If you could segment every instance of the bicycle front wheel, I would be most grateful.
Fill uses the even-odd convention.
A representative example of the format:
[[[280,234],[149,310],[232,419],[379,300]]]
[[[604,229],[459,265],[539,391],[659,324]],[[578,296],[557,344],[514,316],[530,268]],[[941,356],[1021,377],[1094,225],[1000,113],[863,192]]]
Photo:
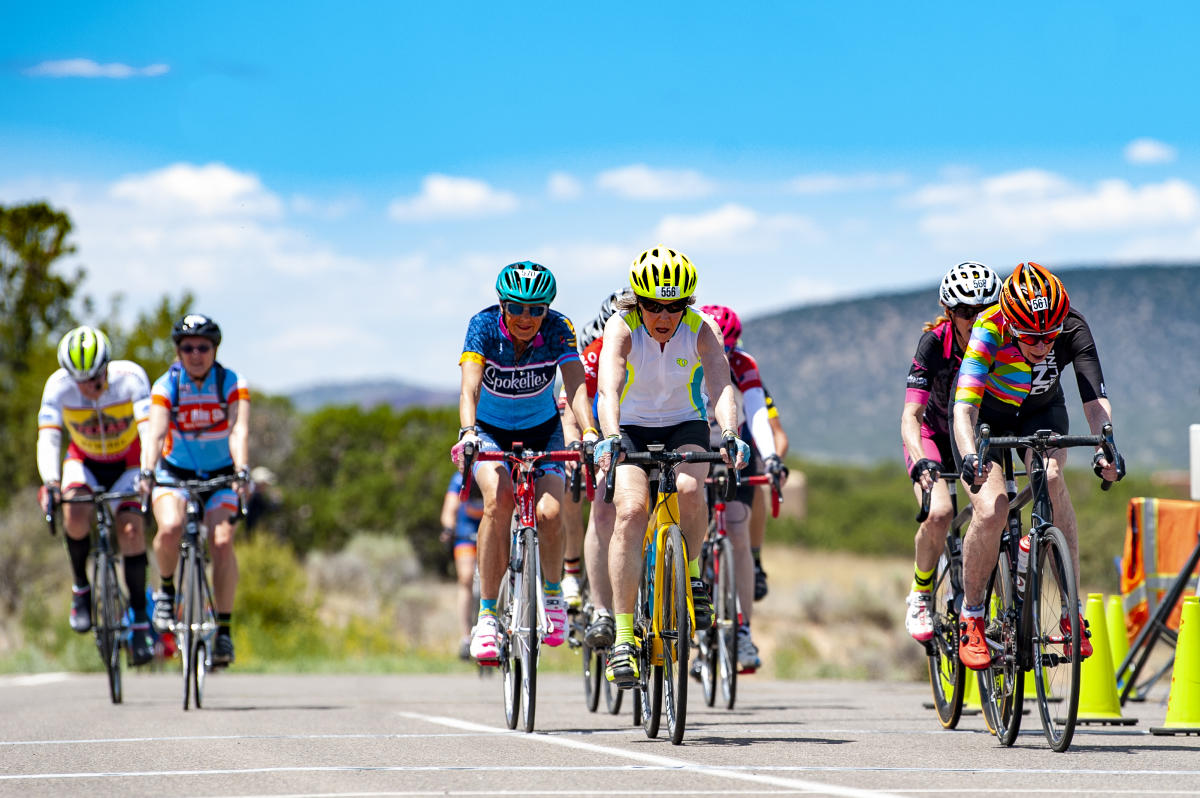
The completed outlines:
[[[680,528],[673,525],[667,531],[663,556],[658,560],[663,572],[660,601],[662,618],[664,707],[672,744],[681,744],[686,728],[687,695],[691,639],[690,582],[688,575],[685,543]]]
[[[933,635],[927,646],[929,679],[931,686],[934,706],[941,724],[945,729],[954,729],[960,719],[966,682],[966,669],[958,659],[959,637],[959,609],[956,605],[954,583],[961,584],[959,573],[951,573],[955,566],[948,552],[944,552],[937,563],[932,590],[932,617]]]
[[[199,636],[199,599],[193,586],[195,565],[190,548],[181,560],[180,575],[177,584],[181,592],[176,598],[176,616],[177,646],[180,653],[183,676],[183,710],[190,710],[193,691],[193,684],[196,677],[196,664],[197,644]]]
[[[514,598],[517,594],[516,582],[519,580],[511,566],[506,572],[500,586],[498,600],[499,619],[501,630],[499,645],[500,665],[503,677],[502,682],[506,725],[511,730],[516,728],[520,715],[522,671],[521,661],[517,654],[516,625],[513,614],[517,609]]]
[[[725,709],[733,709],[736,698],[738,666],[737,658],[739,627],[736,570],[732,543],[727,539],[722,539],[717,547],[716,567],[716,589],[713,596],[715,604],[713,629],[716,633],[717,643],[716,661],[718,678]]]
[[[657,634],[653,622],[652,592],[655,549],[651,546],[648,557],[644,561],[635,612],[635,635],[639,638],[635,643],[639,664],[639,682],[635,688],[634,705],[634,722],[641,724],[647,737],[657,738],[661,721],[663,690],[663,673],[661,665],[654,665],[654,646],[659,646],[661,652],[662,640]]]
[[[122,597],[113,560],[108,554],[98,552],[93,563],[93,585],[95,632],[99,652],[106,669],[111,702],[119,705],[123,700],[121,649],[125,603]]]
[[[1023,684],[1019,650],[1020,611],[1018,607],[1007,552],[1001,551],[990,579],[985,599],[985,639],[992,657],[990,667],[977,672],[981,700],[987,726],[1003,745],[1010,746],[1015,742],[1019,730],[1023,705]]]
[[[1033,658],[1038,707],[1045,736],[1051,748],[1057,752],[1066,751],[1072,740],[1077,718],[1081,657],[1078,643],[1083,637],[1073,562],[1063,533],[1057,527],[1049,527],[1041,534],[1035,570],[1032,561],[1029,576],[1034,654]]]
[[[537,673],[540,640],[538,632],[538,584],[540,577],[538,555],[533,528],[521,529],[522,547],[524,554],[522,572],[522,592],[520,628],[520,651],[522,662],[521,683],[523,704],[522,709],[525,733],[530,733],[534,730],[536,703]]]

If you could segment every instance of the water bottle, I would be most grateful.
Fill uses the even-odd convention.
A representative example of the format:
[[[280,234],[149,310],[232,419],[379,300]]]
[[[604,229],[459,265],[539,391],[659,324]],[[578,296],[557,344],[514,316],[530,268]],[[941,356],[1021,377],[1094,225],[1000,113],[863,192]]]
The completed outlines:
[[[1019,595],[1024,593],[1029,560],[1030,546],[1030,539],[1029,535],[1025,535],[1019,541],[1017,565],[1016,584],[1016,589]]]

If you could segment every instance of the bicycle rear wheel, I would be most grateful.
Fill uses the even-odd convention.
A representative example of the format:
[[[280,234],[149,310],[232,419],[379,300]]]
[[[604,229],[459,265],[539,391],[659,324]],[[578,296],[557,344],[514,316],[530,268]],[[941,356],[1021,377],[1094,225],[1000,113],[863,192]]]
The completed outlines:
[[[985,638],[992,657],[990,667],[977,672],[981,700],[987,726],[1003,745],[1010,746],[1015,742],[1020,726],[1023,703],[1023,683],[1019,652],[1020,611],[1018,607],[1007,552],[1001,551],[990,579],[985,599]]]
[[[717,547],[716,570],[716,589],[714,593],[714,621],[712,629],[716,632],[717,648],[716,669],[725,709],[733,709],[736,699],[738,669],[737,656],[739,627],[735,561],[732,543],[727,539],[722,539]]]
[[[966,680],[966,669],[958,659],[960,609],[957,605],[954,583],[961,584],[960,574],[951,572],[956,567],[948,553],[944,552],[937,563],[932,590],[932,616],[933,636],[927,645],[929,678],[931,686],[934,706],[941,724],[946,730],[955,728],[961,716]]]
[[[523,552],[521,617],[519,628],[519,647],[522,660],[521,676],[523,727],[526,734],[534,730],[536,703],[537,675],[540,639],[538,632],[538,591],[539,571],[538,554],[533,529],[526,527],[520,531]]]
[[[106,669],[111,702],[119,705],[123,700],[121,649],[125,604],[122,597],[113,560],[107,553],[97,552],[93,562],[93,617],[95,621],[95,633],[100,655]]]
[[[691,638],[691,615],[689,611],[690,583],[687,568],[686,546],[680,528],[673,525],[667,530],[663,555],[659,561],[663,574],[660,602],[662,615],[664,707],[672,744],[681,744],[686,728],[687,695]]]
[[[1057,527],[1049,527],[1041,534],[1035,570],[1032,561],[1029,575],[1031,606],[1033,655],[1038,707],[1045,736],[1051,748],[1057,752],[1066,751],[1071,742],[1076,724],[1079,693],[1081,657],[1078,642],[1083,638],[1073,562],[1063,533]]]

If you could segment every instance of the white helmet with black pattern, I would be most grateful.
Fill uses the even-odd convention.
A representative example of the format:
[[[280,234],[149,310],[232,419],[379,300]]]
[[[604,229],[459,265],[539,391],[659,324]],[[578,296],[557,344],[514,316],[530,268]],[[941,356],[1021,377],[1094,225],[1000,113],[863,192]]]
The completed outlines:
[[[981,306],[994,304],[999,301],[1001,286],[1000,278],[992,269],[981,263],[969,261],[958,264],[950,269],[941,282],[939,293],[941,302],[948,307],[963,305]]]

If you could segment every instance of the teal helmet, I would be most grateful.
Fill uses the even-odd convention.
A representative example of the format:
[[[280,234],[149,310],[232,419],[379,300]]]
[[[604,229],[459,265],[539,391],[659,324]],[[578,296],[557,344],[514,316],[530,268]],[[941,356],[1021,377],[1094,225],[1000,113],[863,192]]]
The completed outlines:
[[[497,277],[496,290],[501,302],[510,301],[532,304],[550,304],[556,296],[556,282],[552,273],[543,265],[529,261],[524,261],[506,265]]]

